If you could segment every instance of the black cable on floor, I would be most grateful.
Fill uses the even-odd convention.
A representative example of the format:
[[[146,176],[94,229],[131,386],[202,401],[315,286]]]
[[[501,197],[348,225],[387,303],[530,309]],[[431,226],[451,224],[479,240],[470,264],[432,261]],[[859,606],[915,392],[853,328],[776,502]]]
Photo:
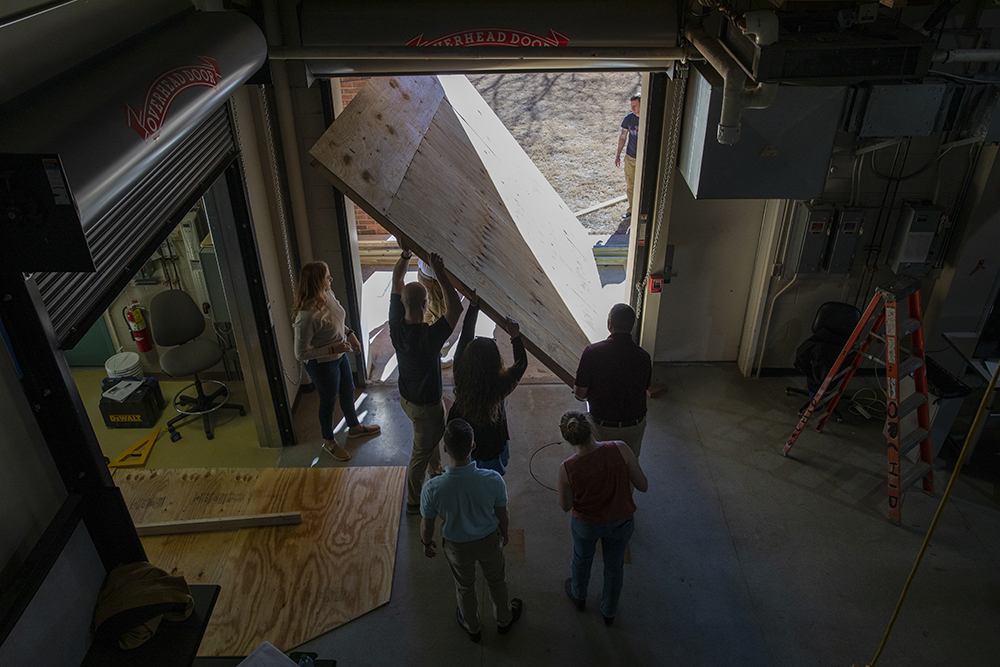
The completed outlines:
[[[529,473],[534,480],[542,486],[547,489],[558,492],[558,489],[547,485],[538,478],[533,471],[532,466],[535,456],[545,449],[549,447],[562,444],[560,441],[545,444],[534,451],[529,460]]]

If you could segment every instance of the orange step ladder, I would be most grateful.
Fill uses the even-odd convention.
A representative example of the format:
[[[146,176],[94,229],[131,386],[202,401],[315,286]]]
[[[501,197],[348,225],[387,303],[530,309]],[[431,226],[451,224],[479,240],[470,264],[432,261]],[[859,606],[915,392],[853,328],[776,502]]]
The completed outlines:
[[[897,523],[901,523],[901,496],[904,491],[920,479],[924,492],[934,495],[932,456],[921,306],[919,296],[920,282],[909,276],[900,276],[878,288],[856,327],[783,448],[783,456],[787,455],[815,411],[822,414],[815,430],[821,432],[863,359],[867,358],[885,366],[887,403],[887,455],[889,518]],[[916,464],[903,475],[900,456],[919,446],[919,453]],[[900,420],[916,411],[917,427],[906,435],[900,436]],[[900,401],[900,380],[912,375],[915,387],[915,392]],[[870,354],[868,350],[875,339],[885,342],[885,361]],[[900,341],[908,335],[910,340],[909,350],[900,347]],[[899,312],[904,300],[907,308],[906,313]],[[884,336],[879,333],[884,327]]]

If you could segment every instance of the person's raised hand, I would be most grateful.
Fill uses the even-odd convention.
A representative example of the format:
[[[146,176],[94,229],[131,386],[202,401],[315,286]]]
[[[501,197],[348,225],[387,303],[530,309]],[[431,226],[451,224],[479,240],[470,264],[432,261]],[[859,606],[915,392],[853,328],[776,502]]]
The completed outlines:
[[[405,240],[401,237],[397,237],[397,243],[403,253],[412,253],[412,251],[409,247]]]
[[[468,295],[469,300],[471,305],[478,306],[479,300],[476,289],[470,289]]]
[[[439,277],[443,275],[444,267],[444,259],[437,253],[431,253],[429,256],[429,262],[433,271],[434,271],[435,276]]]
[[[517,321],[507,316],[506,321],[506,330],[511,338],[515,338],[520,335],[519,324]]]

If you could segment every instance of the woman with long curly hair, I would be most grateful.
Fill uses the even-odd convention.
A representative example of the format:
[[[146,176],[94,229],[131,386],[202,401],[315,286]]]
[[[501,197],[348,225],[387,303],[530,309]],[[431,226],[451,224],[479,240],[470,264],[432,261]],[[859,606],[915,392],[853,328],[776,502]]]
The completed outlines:
[[[571,529],[574,544],[570,578],[564,581],[565,591],[578,610],[584,611],[591,569],[598,539],[602,544],[604,571],[601,611],[607,626],[613,625],[623,584],[623,569],[625,549],[633,532],[633,515],[636,509],[630,484],[642,493],[648,489],[648,481],[631,449],[624,441],[595,442],[587,414],[569,410],[560,419],[560,430],[564,439],[576,448],[575,454],[563,462],[558,471],[558,501],[563,512],[572,510]]]
[[[455,401],[448,414],[448,421],[461,417],[473,427],[476,446],[472,453],[478,467],[492,469],[503,475],[509,460],[509,433],[505,409],[505,399],[516,387],[527,367],[527,357],[517,322],[508,318],[506,322],[512,345],[515,360],[513,366],[505,367],[495,339],[474,336],[479,310],[479,302],[473,290],[456,351],[453,368]]]
[[[292,311],[294,335],[294,352],[297,359],[303,363],[318,392],[319,398],[319,419],[324,443],[323,448],[336,459],[344,461],[350,459],[350,454],[336,442],[333,427],[334,408],[339,394],[341,406],[348,429],[347,439],[376,435],[381,431],[378,425],[361,425],[355,412],[353,376],[346,352],[360,353],[361,346],[354,332],[345,325],[346,312],[331,291],[332,278],[326,263],[321,261],[307,264],[302,267]]]

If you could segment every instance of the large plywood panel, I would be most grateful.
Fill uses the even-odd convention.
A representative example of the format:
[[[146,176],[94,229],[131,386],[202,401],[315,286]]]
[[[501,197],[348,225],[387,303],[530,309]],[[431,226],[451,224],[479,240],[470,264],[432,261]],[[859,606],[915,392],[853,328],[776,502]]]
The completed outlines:
[[[594,308],[602,288],[588,240],[577,220],[465,77],[395,77],[370,81],[312,150],[315,167],[387,228],[411,242],[422,256],[435,251],[442,255],[450,272],[465,286],[476,289],[487,313],[517,319],[527,347],[561,378],[571,384],[583,347],[605,336],[605,315]],[[367,148],[358,137],[371,135],[382,125],[396,126],[414,113],[421,113],[434,104],[436,110],[416,149],[390,158],[392,176],[373,184],[373,169],[363,170],[337,156],[362,154]],[[427,102],[389,94],[397,88],[425,92],[430,96]],[[395,180],[403,161],[408,161],[401,182]],[[327,149],[337,145],[339,153]]]
[[[405,473],[404,467],[359,468],[311,469],[119,471],[114,474],[136,522],[201,518],[286,511],[301,511],[303,524],[215,533],[142,538],[150,561],[168,571],[185,576],[189,583],[217,583],[223,587],[200,649],[200,655],[245,655],[266,639],[286,651],[389,601]]]
[[[385,85],[365,87],[338,119],[339,133],[325,133],[312,149],[311,154],[325,164],[335,164],[356,176],[352,181],[354,194],[381,213],[385,214],[417,148],[443,97],[443,89],[433,77],[396,77],[385,81]],[[405,109],[406,113],[387,114],[384,109]]]

